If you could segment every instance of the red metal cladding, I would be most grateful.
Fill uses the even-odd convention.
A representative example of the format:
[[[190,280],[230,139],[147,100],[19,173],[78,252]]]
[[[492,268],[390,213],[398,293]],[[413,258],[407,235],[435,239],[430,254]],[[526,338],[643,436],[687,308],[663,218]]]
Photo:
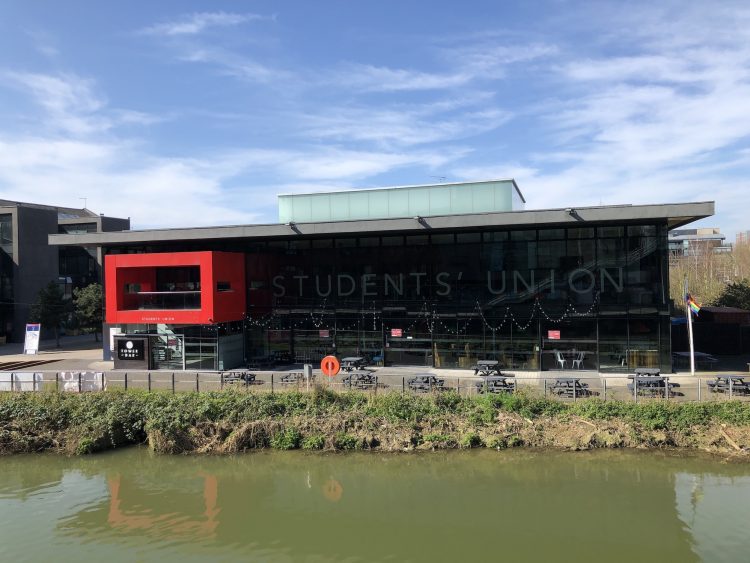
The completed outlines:
[[[209,324],[243,319],[246,311],[245,266],[244,254],[225,252],[202,251],[189,252],[106,255],[105,260],[105,278],[106,322],[113,324]],[[194,291],[172,291],[157,287],[157,273],[160,268],[183,268],[198,267],[200,284],[194,283]],[[155,308],[154,301],[145,309],[142,303],[147,296],[157,300],[183,297],[195,300],[193,308]]]

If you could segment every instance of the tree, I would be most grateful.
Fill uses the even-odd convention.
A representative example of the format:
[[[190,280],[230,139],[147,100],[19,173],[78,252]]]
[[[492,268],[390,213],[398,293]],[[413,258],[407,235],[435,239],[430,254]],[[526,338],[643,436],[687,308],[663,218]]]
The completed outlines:
[[[97,342],[103,319],[102,312],[102,286],[97,283],[93,283],[83,288],[76,288],[73,292],[74,297],[75,315],[81,327],[92,329]]]
[[[56,346],[60,348],[59,332],[59,328],[62,323],[66,319],[69,307],[57,282],[51,281],[44,287],[39,292],[36,303],[31,306],[30,317],[31,322],[40,323],[43,328],[53,328],[55,333],[56,342]]]
[[[714,306],[733,307],[750,310],[750,282],[747,278],[727,284],[723,291],[712,303]]]

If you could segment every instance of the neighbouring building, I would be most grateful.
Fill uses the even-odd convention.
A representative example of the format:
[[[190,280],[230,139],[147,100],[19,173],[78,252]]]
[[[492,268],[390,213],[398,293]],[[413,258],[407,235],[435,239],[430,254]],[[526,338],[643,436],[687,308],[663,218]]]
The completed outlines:
[[[130,229],[130,220],[101,216],[87,209],[77,209],[4,200],[0,200],[0,338],[9,341],[22,341],[31,306],[36,300],[39,290],[51,281],[59,281],[65,291],[69,292],[74,288],[102,281],[102,258],[101,249],[95,246],[56,247],[48,244],[48,235],[59,234],[94,233]]]
[[[467,368],[479,359],[496,358],[506,367],[524,371],[554,369],[577,358],[581,369],[624,372],[640,366],[671,367],[668,232],[714,213],[714,202],[524,210],[524,200],[514,180],[489,181],[279,196],[279,224],[163,229],[105,233],[50,235],[52,245],[98,247],[105,255],[106,328],[149,339],[148,351],[115,348],[120,359],[144,355],[154,369],[226,369],[240,365],[295,361],[317,363],[324,354],[361,355],[383,364]]]
[[[732,244],[725,242],[726,237],[721,233],[719,228],[713,227],[706,228],[686,229],[677,229],[673,230],[669,233],[668,240],[670,253],[675,257],[692,256],[709,253],[726,253],[732,251]]]

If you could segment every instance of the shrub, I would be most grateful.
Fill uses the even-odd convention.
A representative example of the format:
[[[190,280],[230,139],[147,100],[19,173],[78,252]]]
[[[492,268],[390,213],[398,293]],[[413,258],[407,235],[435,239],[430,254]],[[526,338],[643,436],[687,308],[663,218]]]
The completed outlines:
[[[286,428],[281,431],[274,434],[271,438],[270,444],[273,449],[286,450],[299,449],[302,438],[300,432],[294,428]]]
[[[334,438],[333,444],[336,449],[343,450],[349,450],[358,449],[361,445],[357,437],[349,434],[343,433],[338,433]]]
[[[321,435],[315,434],[317,435],[306,436],[302,441],[302,449],[307,450],[322,450],[325,445],[325,437]]]
[[[465,434],[461,437],[460,444],[464,448],[473,448],[482,446],[483,442],[478,434],[474,432],[470,432]]]

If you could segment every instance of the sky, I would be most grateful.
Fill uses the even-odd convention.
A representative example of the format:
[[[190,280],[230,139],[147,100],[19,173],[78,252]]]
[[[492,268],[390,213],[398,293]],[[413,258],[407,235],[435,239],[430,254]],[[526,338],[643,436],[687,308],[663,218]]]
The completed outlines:
[[[716,215],[693,225],[720,227],[732,243],[736,232],[750,229],[748,210],[750,166],[750,3],[739,2],[395,1],[129,1],[125,2],[4,0],[0,5],[0,198],[91,209],[112,216],[132,217],[132,228],[147,228],[277,222],[276,194],[515,177],[530,209],[715,200]]]

